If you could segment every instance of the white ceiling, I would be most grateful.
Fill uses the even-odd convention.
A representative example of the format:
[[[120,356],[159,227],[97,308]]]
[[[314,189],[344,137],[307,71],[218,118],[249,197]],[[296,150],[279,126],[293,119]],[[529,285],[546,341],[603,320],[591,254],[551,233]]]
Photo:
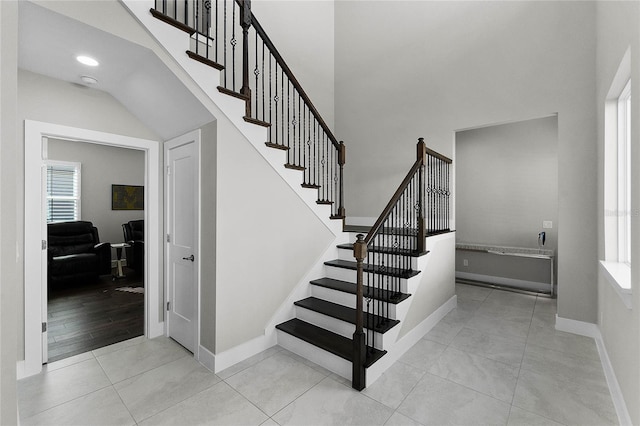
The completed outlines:
[[[148,49],[26,1],[21,1],[19,12],[19,67],[23,69],[68,82],[81,83],[80,76],[86,75],[96,78],[99,83],[90,87],[110,93],[143,123],[165,140],[178,136],[214,120],[210,113],[160,60]],[[101,63],[98,67],[88,67],[77,62],[75,57],[82,54],[93,57]]]

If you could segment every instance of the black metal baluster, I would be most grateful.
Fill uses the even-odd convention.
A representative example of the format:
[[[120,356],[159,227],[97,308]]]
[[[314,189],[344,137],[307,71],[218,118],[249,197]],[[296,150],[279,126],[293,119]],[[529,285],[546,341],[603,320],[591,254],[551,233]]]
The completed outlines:
[[[235,36],[236,19],[235,17],[236,13],[235,2],[232,2],[232,37],[230,41],[232,48],[232,90],[236,93],[236,68],[235,51],[235,47],[237,43]]]
[[[285,108],[284,97],[284,87],[285,81],[284,76],[284,72],[281,67],[281,96],[282,100],[281,115],[281,119],[282,131],[281,135],[283,143],[281,144],[285,145],[285,117],[284,112]],[[289,150],[287,150],[287,163],[289,163],[289,154],[290,156]],[[287,147],[289,146],[287,142]]]
[[[273,100],[272,95],[272,57],[273,56],[269,55],[269,109],[269,123],[273,124],[272,117],[272,104]],[[272,143],[277,143],[277,140],[274,141],[273,137],[274,127],[273,125],[269,127],[269,141]]]
[[[215,62],[218,63],[218,55],[219,47],[218,43],[219,35],[219,0],[215,0],[215,38],[214,42],[215,48]]]
[[[298,164],[304,167],[303,162],[302,156],[303,152],[303,146],[302,137],[303,129],[301,111],[301,107],[302,99],[299,93],[297,91],[298,97],[298,122],[299,120],[298,127]]]
[[[255,66],[254,70],[255,80],[255,118],[258,119],[259,115],[258,109],[259,109],[259,79],[260,72],[258,58],[258,35],[255,31]]]
[[[223,45],[224,65],[224,78],[224,82],[223,87],[228,88],[227,76],[229,68],[227,58],[227,5],[228,1],[224,0],[223,5]]]
[[[278,103],[279,99],[278,94],[278,64],[276,60],[275,67],[275,90],[274,88],[275,95],[273,99],[274,99],[275,107],[275,122],[272,122],[272,126],[275,130],[275,143],[279,145],[278,132]]]
[[[287,144],[290,148],[289,152],[288,150],[287,162],[293,164],[290,159],[290,155],[292,155],[295,163],[295,146],[292,146],[291,139],[291,102],[290,90],[291,82],[287,78]]]
[[[265,110],[265,45],[263,40],[262,43],[262,85],[261,89],[262,105],[262,121],[266,121]]]

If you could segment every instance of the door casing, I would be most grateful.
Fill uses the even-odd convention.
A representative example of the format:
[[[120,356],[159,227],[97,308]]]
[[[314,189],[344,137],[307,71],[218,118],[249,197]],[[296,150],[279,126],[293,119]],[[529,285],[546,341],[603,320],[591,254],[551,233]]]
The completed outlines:
[[[48,159],[46,138],[54,138],[119,147],[145,150],[145,245],[147,250],[145,280],[145,336],[151,338],[164,335],[164,321],[161,309],[163,297],[161,280],[162,230],[162,192],[160,176],[161,156],[161,142],[31,120],[25,120],[24,134],[25,149],[24,260],[24,338],[25,360],[18,361],[17,370],[18,379],[39,373],[42,369],[43,355],[43,343],[42,323],[46,321],[46,292],[43,287],[46,283],[46,262],[42,261],[43,252],[42,241],[46,241],[46,222],[42,213],[44,197],[41,178],[42,174],[43,161]]]

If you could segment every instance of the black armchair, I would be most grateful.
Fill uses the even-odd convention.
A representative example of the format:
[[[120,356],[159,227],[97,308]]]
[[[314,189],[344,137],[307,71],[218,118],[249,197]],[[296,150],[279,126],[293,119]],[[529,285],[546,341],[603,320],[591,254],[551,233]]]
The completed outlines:
[[[50,288],[60,287],[64,284],[82,281],[93,281],[100,275],[106,275],[111,273],[111,249],[109,243],[100,243],[97,227],[93,226],[92,222],[83,221],[48,223],[48,284]]]
[[[127,267],[134,269],[136,274],[143,275],[144,273],[144,220],[134,220],[124,224],[123,225],[124,241],[131,246],[126,248]]]

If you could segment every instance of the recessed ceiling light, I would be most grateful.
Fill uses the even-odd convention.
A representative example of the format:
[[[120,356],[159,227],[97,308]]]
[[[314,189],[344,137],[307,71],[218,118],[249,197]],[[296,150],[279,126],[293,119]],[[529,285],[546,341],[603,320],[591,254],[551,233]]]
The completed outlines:
[[[82,82],[83,82],[88,85],[94,85],[98,83],[98,81],[96,78],[89,76],[84,75],[80,77]]]
[[[77,61],[85,65],[94,67],[99,65],[98,61],[93,58],[86,56],[77,56]]]

